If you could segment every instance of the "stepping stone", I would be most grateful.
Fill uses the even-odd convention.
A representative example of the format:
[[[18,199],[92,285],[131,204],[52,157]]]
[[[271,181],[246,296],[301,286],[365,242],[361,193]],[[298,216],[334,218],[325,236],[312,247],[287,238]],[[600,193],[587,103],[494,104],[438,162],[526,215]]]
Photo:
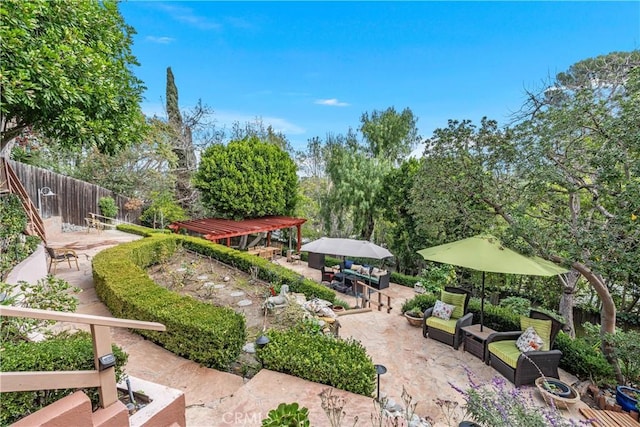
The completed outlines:
[[[188,270],[185,268],[179,268],[175,270],[176,272],[181,273],[185,272]]]
[[[248,306],[252,304],[252,301],[250,300],[245,299],[238,302],[237,305],[241,307]]]
[[[233,297],[239,297],[244,295],[244,292],[240,291],[235,291],[237,292],[232,292],[230,295]]]
[[[212,288],[216,288],[216,286],[214,282],[205,282],[203,285],[203,287],[209,288],[214,287]]]
[[[249,342],[243,346],[242,350],[247,353],[251,353],[252,354],[256,352],[255,347],[255,343],[251,342]]]
[[[203,281],[208,279],[208,276],[206,275],[201,275],[196,277],[198,278],[196,279]]]
[[[213,286],[215,290],[216,289],[221,289],[225,288],[225,285],[221,284],[218,284]]]

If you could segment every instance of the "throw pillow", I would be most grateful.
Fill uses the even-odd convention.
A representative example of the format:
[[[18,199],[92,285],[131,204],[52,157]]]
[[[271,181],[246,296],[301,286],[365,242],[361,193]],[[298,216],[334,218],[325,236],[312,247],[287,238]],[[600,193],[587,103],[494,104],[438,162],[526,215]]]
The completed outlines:
[[[539,335],[543,342],[542,348],[539,350],[546,351],[550,351],[550,340],[551,334],[552,324],[551,320],[535,319],[527,317],[522,316],[520,319],[521,326],[521,330],[524,331],[529,327],[533,327],[538,335]]]
[[[352,264],[350,269],[355,272],[360,273],[361,265],[356,264]]]
[[[351,269],[351,268],[353,264],[353,260],[345,260],[344,263],[345,269]]]
[[[453,293],[442,290],[441,295],[441,300],[444,302],[455,306],[455,309],[451,317],[458,319],[464,315],[464,305],[467,295],[463,294]]]
[[[432,314],[434,316],[440,318],[444,320],[449,320],[455,308],[455,306],[448,304],[444,303],[443,301],[437,300],[433,309]]]
[[[531,326],[526,329],[520,336],[516,342],[516,345],[521,352],[537,351],[541,349],[543,345],[543,341],[541,337],[536,333],[535,328]]]

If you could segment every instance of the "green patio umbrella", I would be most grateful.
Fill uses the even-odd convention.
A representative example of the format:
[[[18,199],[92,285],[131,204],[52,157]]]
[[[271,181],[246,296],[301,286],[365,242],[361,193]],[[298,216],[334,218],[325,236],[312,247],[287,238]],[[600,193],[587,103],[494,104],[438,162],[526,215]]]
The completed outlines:
[[[483,326],[485,276],[485,272],[526,275],[545,276],[552,276],[569,272],[569,270],[539,257],[527,257],[503,246],[497,237],[489,235],[479,235],[450,243],[420,250],[417,252],[427,260],[473,269],[482,272],[481,317],[481,331]]]

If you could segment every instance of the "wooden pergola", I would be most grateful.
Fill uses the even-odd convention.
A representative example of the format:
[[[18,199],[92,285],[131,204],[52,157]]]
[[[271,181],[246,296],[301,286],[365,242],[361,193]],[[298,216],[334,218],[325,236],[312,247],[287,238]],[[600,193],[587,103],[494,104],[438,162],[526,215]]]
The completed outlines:
[[[198,219],[186,221],[178,221],[171,224],[169,228],[176,232],[184,229],[196,233],[200,234],[206,239],[218,243],[222,240],[226,240],[226,245],[230,246],[231,242],[230,239],[234,237],[267,232],[267,247],[271,242],[271,232],[275,230],[297,227],[297,244],[296,249],[299,253],[301,244],[301,226],[307,220],[303,218],[280,216],[268,216],[264,217],[237,221],[227,219],[213,218]]]

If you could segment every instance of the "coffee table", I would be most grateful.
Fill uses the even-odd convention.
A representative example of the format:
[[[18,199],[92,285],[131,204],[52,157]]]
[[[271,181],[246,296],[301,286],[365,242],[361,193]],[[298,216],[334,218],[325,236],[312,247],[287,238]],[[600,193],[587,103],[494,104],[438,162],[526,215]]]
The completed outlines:
[[[497,331],[485,326],[482,327],[482,331],[480,331],[480,324],[475,324],[470,326],[466,326],[461,328],[465,335],[464,342],[464,350],[474,355],[479,358],[484,362],[485,361],[486,343],[488,337]]]

